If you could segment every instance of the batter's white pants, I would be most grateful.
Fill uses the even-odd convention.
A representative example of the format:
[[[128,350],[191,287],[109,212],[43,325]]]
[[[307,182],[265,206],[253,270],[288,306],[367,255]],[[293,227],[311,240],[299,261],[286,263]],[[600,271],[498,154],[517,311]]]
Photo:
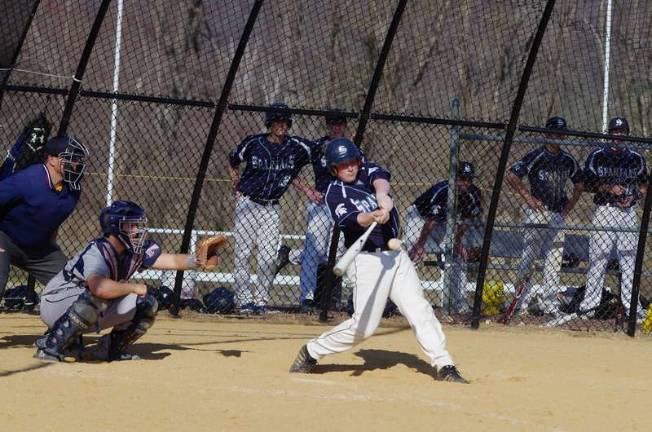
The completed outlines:
[[[347,269],[347,275],[354,283],[353,298],[354,312],[351,318],[311,341],[307,345],[308,353],[314,358],[318,360],[327,355],[345,351],[372,335],[378,326],[388,297],[396,304],[399,310],[406,318],[411,326],[422,349],[430,359],[430,363],[439,368],[454,363],[445,347],[445,336],[429,302],[423,296],[420,280],[413,264],[405,251],[386,251],[375,253],[360,253]]]
[[[280,239],[280,212],[279,205],[272,205],[264,206],[253,202],[244,196],[239,196],[235,211],[234,239],[235,249],[234,268],[235,290],[236,303],[240,306],[252,302],[257,305],[264,306],[269,302],[269,292],[274,279],[275,261]],[[249,259],[255,244],[257,248],[257,283],[253,290],[250,284]]]
[[[598,206],[595,211],[592,223],[596,226],[614,227],[622,229],[633,229],[637,232],[594,231],[590,234],[589,243],[589,266],[585,296],[580,306],[581,311],[591,311],[599,305],[604,281],[607,263],[613,247],[617,248],[620,269],[622,276],[620,289],[621,293],[621,300],[628,315],[631,301],[634,267],[638,238],[638,221],[635,208],[623,209],[607,206]],[[639,301],[637,313],[642,313]]]
[[[560,267],[562,262],[565,237],[564,224],[564,219],[559,212],[545,211],[538,212],[527,206],[525,210],[525,216],[523,233],[524,249],[518,267],[518,281],[517,286],[524,283],[524,289],[520,298],[516,305],[515,312],[527,305],[530,299],[537,292],[531,292],[532,283],[531,277],[535,260],[543,253],[545,257],[543,272],[543,284],[539,293],[543,299],[545,305],[550,306],[554,305],[554,298],[560,284]]]
[[[301,257],[300,283],[301,293],[300,301],[307,299],[314,299],[314,293],[317,283],[317,273],[319,265],[327,262],[331,235],[332,235],[333,221],[326,204],[319,204],[311,203],[308,208],[307,219],[307,228],[304,247]]]
[[[447,293],[450,297],[451,312],[467,312],[470,308],[464,296],[464,289],[466,288],[468,280],[467,273],[467,264],[454,253],[452,263],[447,268],[450,273],[450,286]],[[420,215],[415,205],[411,205],[407,210],[405,221],[404,238],[404,244],[408,252],[417,241],[424,226],[425,222],[424,218]],[[445,235],[446,228],[445,223],[440,223],[434,229],[429,236],[439,241],[440,245],[440,251],[444,250],[443,245],[446,240]]]

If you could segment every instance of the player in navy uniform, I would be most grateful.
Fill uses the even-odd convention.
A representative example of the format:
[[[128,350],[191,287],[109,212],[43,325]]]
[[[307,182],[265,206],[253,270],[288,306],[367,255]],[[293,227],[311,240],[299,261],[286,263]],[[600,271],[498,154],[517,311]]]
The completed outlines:
[[[276,259],[280,236],[280,216],[279,201],[303,166],[310,163],[312,156],[311,143],[301,138],[287,135],[288,130],[293,123],[286,104],[274,103],[266,114],[265,125],[269,129],[268,133],[248,136],[229,154],[230,176],[237,200],[235,211],[235,277],[236,302],[241,311],[251,311],[255,313],[264,313],[269,300],[269,292],[275,275]],[[257,244],[257,289],[251,290],[249,282],[249,260],[254,244]],[[307,196],[314,199],[317,192],[308,188]],[[240,176],[239,165],[244,162],[246,167]]]
[[[423,296],[420,280],[412,262],[404,250],[394,251],[388,249],[387,242],[399,234],[399,219],[390,194],[390,175],[388,171],[369,161],[362,162],[360,152],[353,142],[343,137],[330,142],[326,151],[328,166],[337,179],[328,186],[325,199],[332,217],[342,230],[346,247],[351,246],[374,221],[378,223],[360,252],[348,268],[347,275],[354,283],[353,300],[354,312],[351,318],[309,342],[302,347],[290,370],[295,373],[308,373],[312,371],[318,360],[327,355],[346,351],[374,333],[381,319],[388,297],[394,302],[413,328],[420,345],[437,369],[438,379],[466,383],[458,371],[445,347],[445,336],[431,306]]]
[[[462,239],[468,227],[469,222],[480,217],[482,213],[482,198],[480,189],[472,183],[476,173],[474,167],[470,162],[463,161],[458,165],[457,180],[457,210],[462,222],[456,225],[453,242],[454,248],[454,259],[449,271],[452,275],[450,291],[451,299],[451,310],[457,312],[465,312],[468,306],[463,296],[467,281],[465,264],[470,258],[470,250],[464,246]],[[432,235],[442,244],[445,240],[446,220],[447,216],[448,180],[444,180],[432,186],[417,198],[412,205],[408,207],[405,222],[405,245],[411,259],[416,263],[420,262],[424,256],[426,243]]]
[[[524,310],[530,300],[536,293],[531,292],[531,280],[534,262],[542,253],[545,257],[542,291],[539,295],[544,299],[544,307],[549,307],[553,304],[552,299],[560,283],[559,273],[563,251],[565,217],[574,208],[584,189],[582,171],[574,157],[565,151],[556,143],[550,143],[527,153],[524,157],[513,164],[506,176],[506,181],[522,198],[525,204],[524,241],[524,248],[519,265],[515,302],[507,319],[511,318],[511,314]],[[568,128],[566,120],[562,117],[555,116],[546,121],[546,128],[552,131],[544,136],[551,140],[560,140],[565,137],[564,133]],[[574,185],[570,200],[566,195],[566,186],[569,181]],[[526,176],[529,184],[529,191],[522,180]]]
[[[82,144],[70,137],[64,136],[50,139],[45,146],[47,156],[44,163],[31,165],[0,181],[0,207],[2,211],[0,218],[0,298],[3,294],[9,275],[10,265],[18,267],[30,273],[40,282],[45,284],[62,269],[67,259],[56,243],[57,232],[59,227],[73,211],[80,197],[80,182],[83,175],[88,151]]]
[[[158,306],[155,293],[142,284],[128,282],[134,273],[149,268],[164,270],[192,270],[203,264],[192,255],[163,253],[158,245],[153,240],[147,239],[147,219],[143,208],[131,201],[116,201],[101,211],[99,220],[103,236],[92,241],[71,260],[65,266],[46,286],[42,295],[41,318],[49,329],[48,333],[37,341],[36,358],[51,361],[62,361],[82,334],[112,328],[111,332],[101,337],[91,356],[96,359],[109,361],[134,359],[138,357],[125,352],[126,348],[146,333],[153,323]]]
[[[579,308],[579,312],[591,316],[599,305],[608,258],[613,248],[617,249],[621,273],[621,300],[628,314],[631,301],[634,265],[638,241],[638,220],[636,212],[637,202],[642,199],[647,190],[648,178],[645,160],[640,153],[626,147],[622,140],[615,138],[611,143],[591,152],[587,158],[585,168],[587,190],[594,193],[593,201],[597,205],[592,222],[595,226],[632,230],[632,232],[600,231],[592,231],[590,235],[589,250],[590,265],[587,274],[587,282],[585,296]],[[630,131],[627,119],[620,117],[610,119],[608,126],[609,135],[628,136]],[[637,314],[642,315],[642,309],[639,301]]]
[[[305,241],[303,249],[292,250],[286,245],[281,246],[277,260],[277,272],[289,262],[296,264],[301,263],[300,282],[300,304],[302,308],[309,309],[315,306],[314,299],[318,281],[318,275],[325,271],[328,254],[333,222],[323,197],[330,182],[334,179],[327,166],[324,152],[328,143],[334,139],[344,137],[346,133],[347,120],[345,116],[339,112],[333,112],[325,115],[325,122],[328,130],[328,134],[316,140],[313,145],[312,165],[315,179],[315,190],[319,193],[318,200],[314,200],[308,205]],[[293,183],[297,189],[306,192],[307,186],[298,176]]]

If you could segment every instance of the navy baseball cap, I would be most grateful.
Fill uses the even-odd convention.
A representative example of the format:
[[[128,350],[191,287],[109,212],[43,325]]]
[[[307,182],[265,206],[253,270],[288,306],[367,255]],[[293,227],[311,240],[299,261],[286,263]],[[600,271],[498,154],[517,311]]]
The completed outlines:
[[[609,121],[608,126],[608,132],[611,133],[614,131],[623,131],[627,134],[629,134],[630,130],[628,122],[625,118],[621,117],[614,117]]]
[[[545,126],[547,129],[566,130],[568,129],[567,122],[565,118],[559,116],[555,116],[548,119]]]
[[[45,150],[48,155],[57,156],[65,152],[70,142],[70,138],[66,136],[57,136],[49,139],[45,145]]]
[[[462,161],[459,165],[457,174],[459,179],[471,179],[475,177],[475,171],[474,167],[472,163],[466,161]]]

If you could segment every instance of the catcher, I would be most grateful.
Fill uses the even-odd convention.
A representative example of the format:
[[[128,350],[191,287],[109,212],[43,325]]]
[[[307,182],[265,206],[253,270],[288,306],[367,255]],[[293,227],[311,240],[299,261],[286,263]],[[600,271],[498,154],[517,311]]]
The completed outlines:
[[[405,245],[411,259],[416,263],[423,260],[427,241],[432,236],[440,242],[445,241],[444,235],[446,228],[448,192],[448,180],[444,180],[431,187],[417,198],[413,204],[408,208],[405,223]],[[468,223],[457,223],[455,231],[453,245],[455,256],[450,270],[453,276],[450,294],[451,312],[463,313],[468,311],[469,306],[464,298],[463,293],[467,283],[466,264],[479,261],[479,248],[464,247],[463,238],[469,227]],[[460,218],[466,222],[480,217],[482,213],[482,199],[480,189],[474,185],[475,170],[473,164],[464,161],[459,163],[456,182],[457,198],[457,210]]]
[[[109,361],[137,359],[139,357],[125,353],[126,348],[146,333],[153,323],[158,308],[155,291],[144,284],[127,282],[135,272],[150,268],[165,270],[214,269],[218,263],[217,249],[226,239],[222,236],[212,237],[203,241],[197,249],[197,255],[163,253],[157,243],[147,238],[145,210],[133,201],[116,201],[101,211],[99,218],[103,236],[92,241],[68,263],[44,288],[41,303],[41,318],[50,330],[36,341],[36,358],[48,361],[63,361],[73,349],[81,358],[81,334],[112,328],[111,332],[102,336],[90,354],[92,359]]]

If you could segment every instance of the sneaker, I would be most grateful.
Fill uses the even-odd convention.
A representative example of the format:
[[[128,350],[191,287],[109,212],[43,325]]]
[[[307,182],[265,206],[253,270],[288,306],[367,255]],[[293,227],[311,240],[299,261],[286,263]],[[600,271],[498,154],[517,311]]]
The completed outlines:
[[[110,352],[111,339],[110,334],[105,334],[98,340],[97,345],[90,350],[90,358],[94,360],[111,362],[112,361],[140,360],[141,359],[138,355],[125,352],[113,353]]]
[[[437,379],[440,381],[444,381],[460,383],[466,384],[470,383],[462,377],[460,373],[454,365],[447,365],[438,370],[437,375]]]
[[[289,255],[291,251],[290,247],[286,245],[282,245],[279,249],[275,261],[275,276],[290,262]]]
[[[63,362],[65,358],[65,355],[60,353],[56,353],[47,349],[40,349],[39,347],[33,357],[39,360],[53,362]]]
[[[317,305],[313,299],[305,299],[301,301],[300,308],[300,313],[312,313],[317,309]]]
[[[309,373],[313,370],[318,361],[311,357],[307,349],[307,345],[303,345],[289,370],[290,373]]]

